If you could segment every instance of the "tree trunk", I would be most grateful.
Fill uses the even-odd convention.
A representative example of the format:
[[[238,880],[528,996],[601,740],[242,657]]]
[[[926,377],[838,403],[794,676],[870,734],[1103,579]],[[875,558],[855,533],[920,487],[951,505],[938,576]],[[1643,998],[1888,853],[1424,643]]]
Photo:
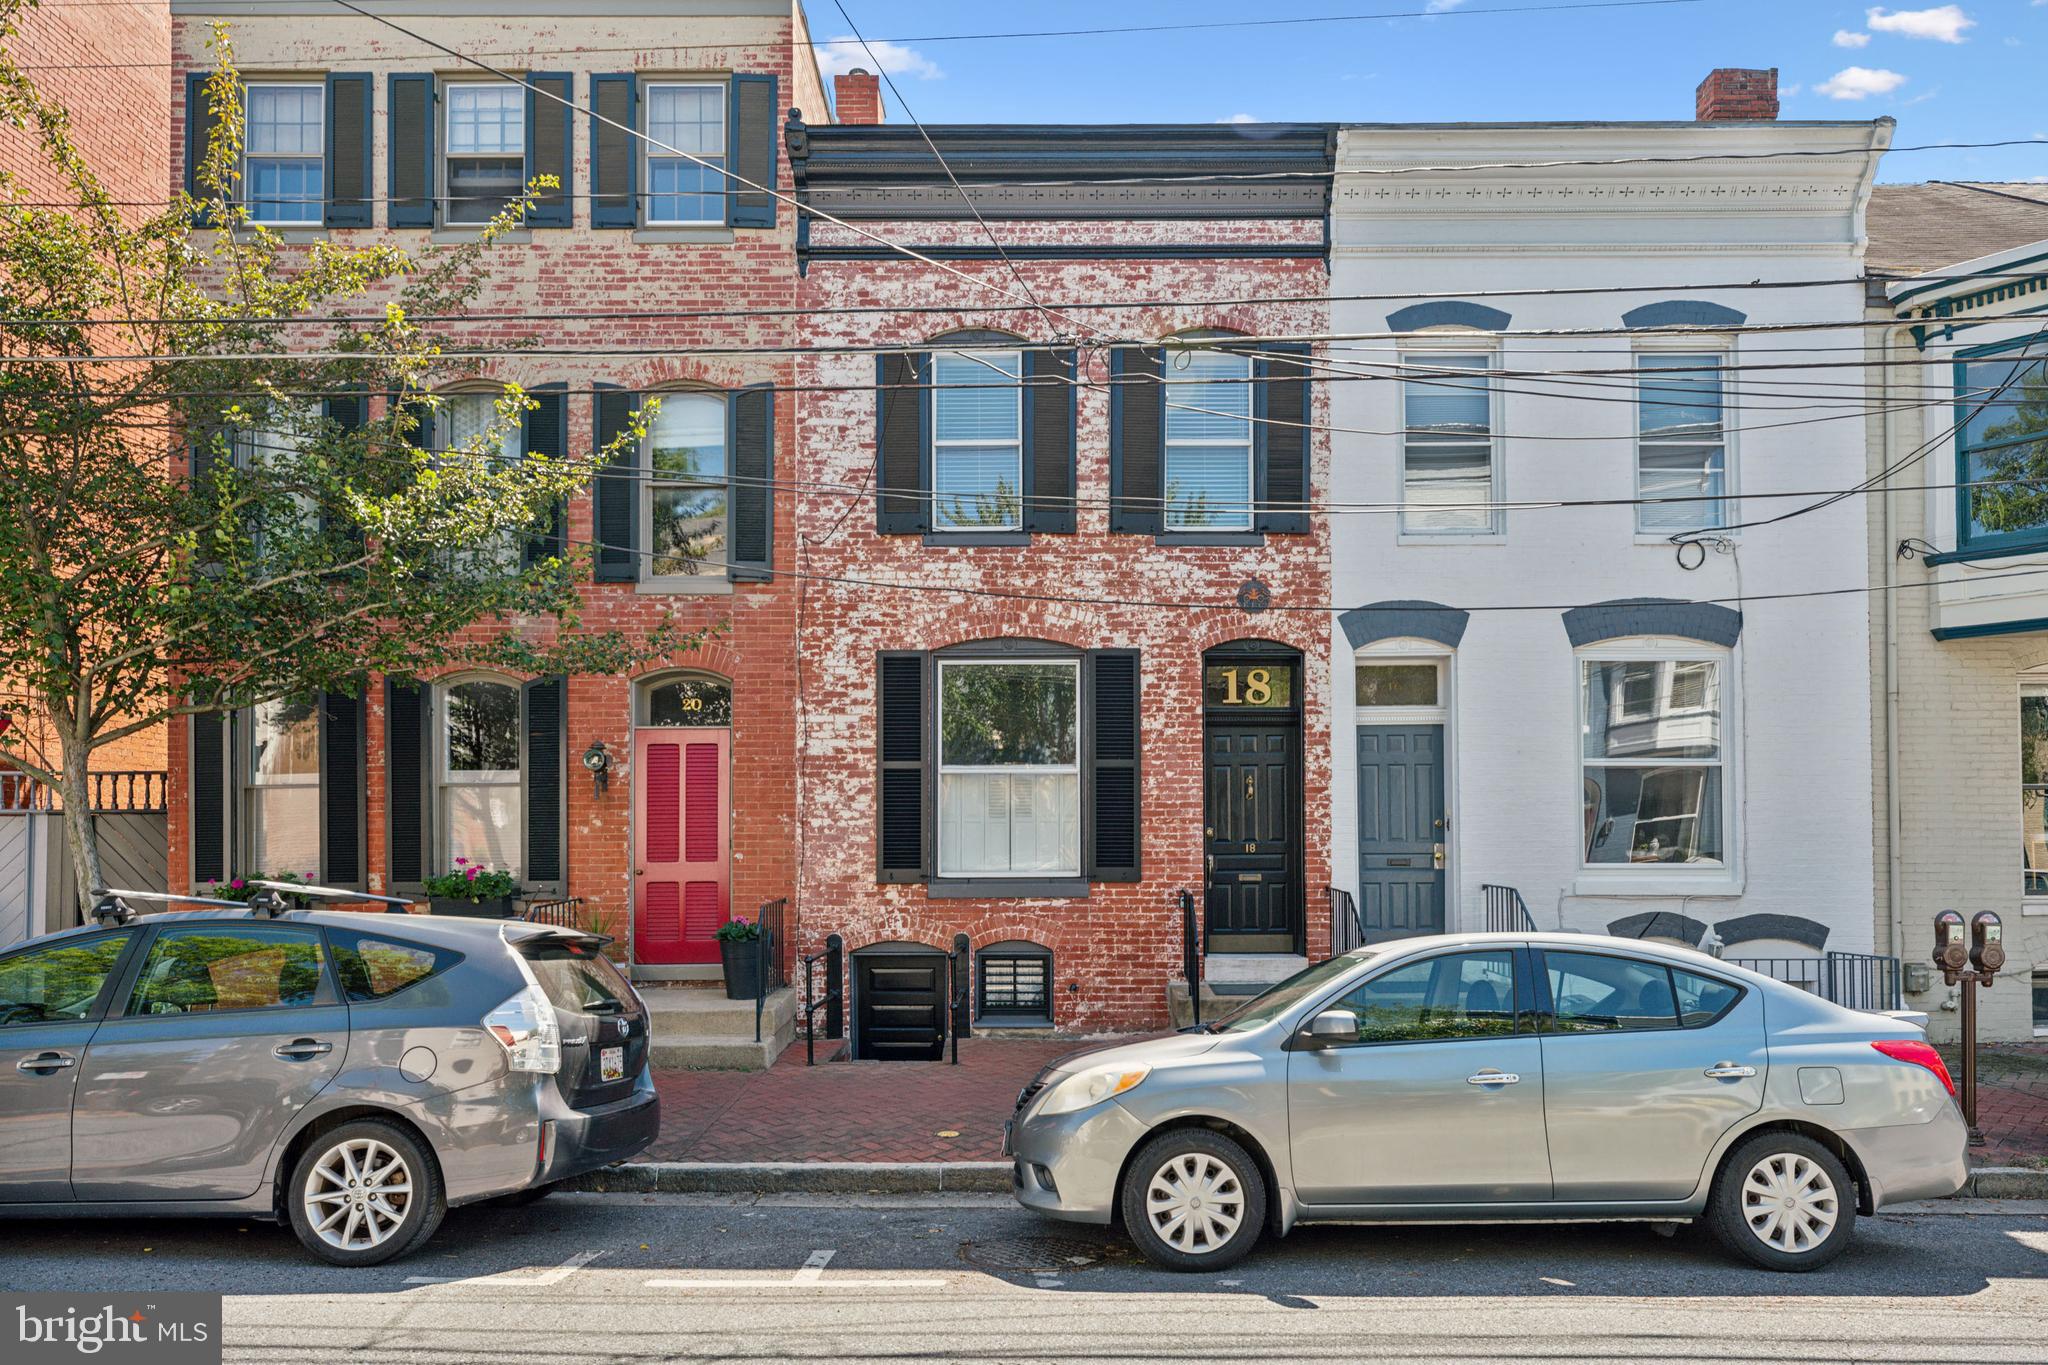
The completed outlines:
[[[94,899],[93,891],[102,886],[97,832],[91,806],[91,785],[88,771],[89,749],[79,744],[65,744],[59,789],[76,895],[79,923],[87,922]]]

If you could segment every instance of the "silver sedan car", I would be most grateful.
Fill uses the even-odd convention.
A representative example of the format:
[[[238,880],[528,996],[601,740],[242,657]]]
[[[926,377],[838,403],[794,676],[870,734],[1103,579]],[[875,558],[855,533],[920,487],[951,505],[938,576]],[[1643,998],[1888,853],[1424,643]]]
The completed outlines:
[[[1061,1059],[1026,1086],[1006,1135],[1018,1201],[1052,1217],[1103,1225],[1119,1219],[1150,1260],[1173,1269],[1216,1270],[1240,1260],[1267,1230],[1282,1236],[1299,1222],[1705,1221],[1731,1251],[1771,1270],[1814,1270],[1844,1250],[1859,1212],[1955,1192],[1966,1181],[1966,1133],[1945,1064],[1912,1021],[1852,1010],[1695,951],[1600,936],[1521,934],[1439,936],[1370,947],[1310,967],[1205,1028]]]

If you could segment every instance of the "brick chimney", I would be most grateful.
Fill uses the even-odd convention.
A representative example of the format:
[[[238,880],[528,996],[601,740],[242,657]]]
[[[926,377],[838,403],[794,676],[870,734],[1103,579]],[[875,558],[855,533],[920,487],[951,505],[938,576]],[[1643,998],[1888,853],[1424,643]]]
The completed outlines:
[[[836,121],[843,125],[875,125],[884,122],[879,76],[861,68],[855,68],[835,77],[834,105]]]
[[[1721,68],[1713,70],[1698,87],[1696,93],[1696,119],[1701,121],[1775,120],[1779,111],[1776,68],[1762,69]]]

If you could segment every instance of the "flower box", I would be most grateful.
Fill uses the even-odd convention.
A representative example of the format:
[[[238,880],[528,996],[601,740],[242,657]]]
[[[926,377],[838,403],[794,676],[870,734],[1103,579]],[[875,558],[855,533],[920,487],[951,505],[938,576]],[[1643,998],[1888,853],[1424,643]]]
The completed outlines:
[[[430,912],[437,915],[451,915],[507,919],[517,917],[516,899],[511,896],[474,900],[432,896],[430,900]]]

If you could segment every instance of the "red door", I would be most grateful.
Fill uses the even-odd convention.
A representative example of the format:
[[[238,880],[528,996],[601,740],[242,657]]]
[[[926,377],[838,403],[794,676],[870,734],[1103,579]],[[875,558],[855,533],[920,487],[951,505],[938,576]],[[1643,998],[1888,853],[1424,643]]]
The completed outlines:
[[[717,963],[720,959],[715,931],[730,918],[729,763],[730,731],[722,729],[650,729],[635,732],[636,798],[634,956],[638,964],[661,965]]]

